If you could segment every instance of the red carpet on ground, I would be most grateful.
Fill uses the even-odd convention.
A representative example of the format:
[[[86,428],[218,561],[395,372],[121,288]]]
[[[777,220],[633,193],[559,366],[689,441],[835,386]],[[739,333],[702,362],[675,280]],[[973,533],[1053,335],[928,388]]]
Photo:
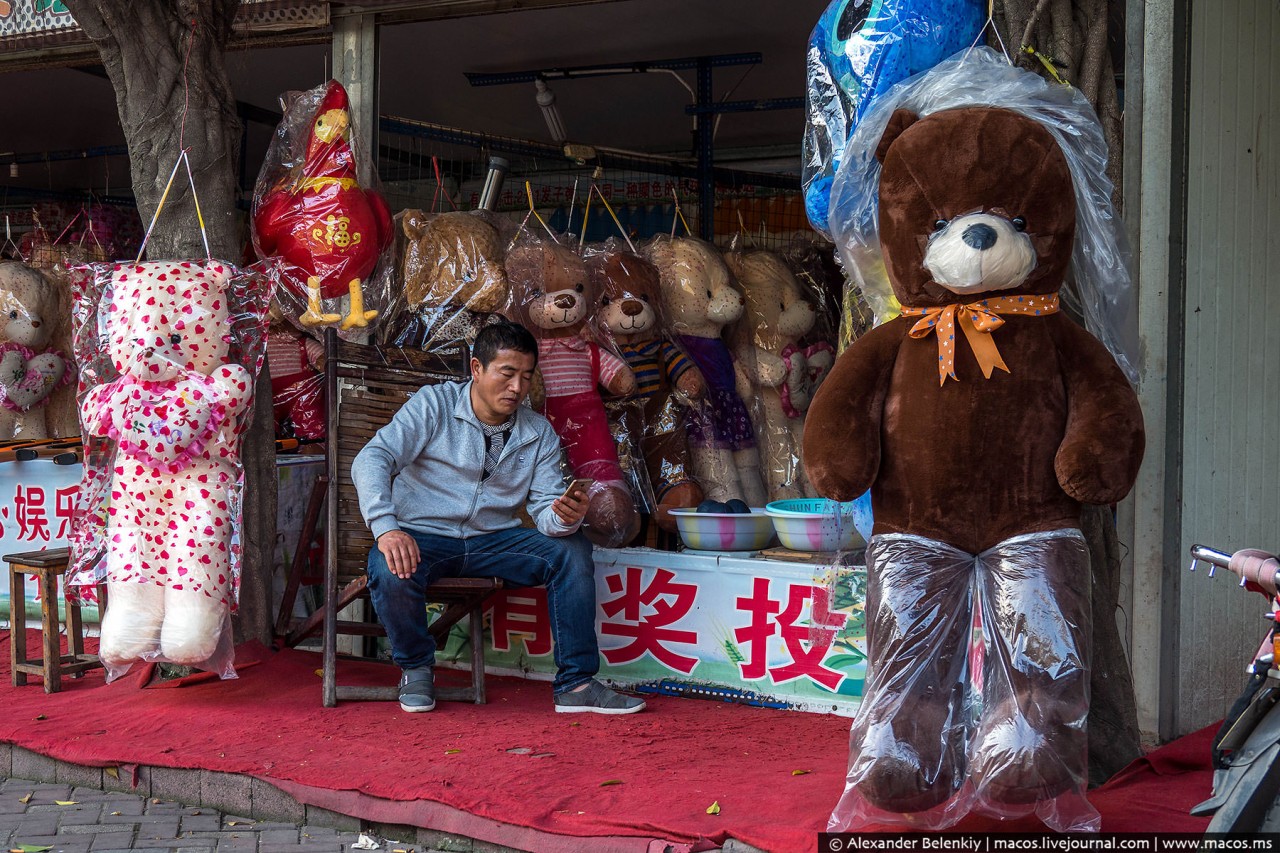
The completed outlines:
[[[94,766],[130,764],[203,769],[252,775],[277,784],[305,802],[379,821],[402,822],[430,815],[433,802],[493,822],[563,836],[665,839],[694,845],[720,844],[731,837],[770,851],[810,851],[844,785],[848,719],[676,698],[649,698],[649,710],[636,716],[556,715],[548,683],[490,677],[488,705],[441,703],[432,714],[405,715],[395,703],[344,703],[332,710],[320,707],[319,655],[291,650],[274,652],[253,644],[238,649],[239,679],[222,682],[197,677],[174,689],[146,689],[143,666],[107,686],[100,671],[64,683],[63,693],[45,695],[38,684],[10,686],[8,633],[0,631],[0,739],[64,761]],[[1208,796],[1211,780],[1208,759],[1210,729],[1157,750],[1090,795],[1108,831],[1203,830],[1208,820],[1189,816],[1186,809]],[[343,683],[388,684],[396,671],[376,664],[342,663]],[[1043,830],[1034,818],[1009,824],[972,817],[957,830]],[[717,816],[706,813],[714,802],[721,808]]]

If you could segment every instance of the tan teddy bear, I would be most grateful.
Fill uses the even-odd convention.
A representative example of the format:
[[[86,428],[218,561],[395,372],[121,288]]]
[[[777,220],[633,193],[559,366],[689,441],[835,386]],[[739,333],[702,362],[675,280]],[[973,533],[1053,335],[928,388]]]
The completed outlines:
[[[809,366],[804,350],[797,343],[815,325],[816,313],[813,305],[804,298],[800,285],[783,261],[771,251],[728,252],[724,259],[743,289],[746,302],[744,314],[736,329],[735,350],[760,405],[752,409],[753,423],[762,452],[765,483],[770,501],[803,497],[807,490],[801,459],[804,415],[809,405],[811,390]]]
[[[695,477],[709,499],[724,502],[734,499],[744,500],[749,506],[762,506],[767,502],[754,430],[742,395],[752,391],[741,366],[735,364],[721,336],[722,329],[742,315],[744,301],[718,249],[697,239],[658,237],[645,246],[645,256],[659,269],[664,307],[682,346],[703,374],[707,388],[705,397],[693,410],[688,426],[688,436]]]
[[[51,347],[52,337],[61,318],[61,301],[58,288],[39,271],[19,262],[0,263],[0,440],[48,438],[52,434],[48,421],[50,394],[71,383],[72,375],[65,352]]]
[[[502,244],[494,227],[470,212],[451,212],[432,215],[418,210],[407,210],[402,214],[401,226],[406,242],[402,268],[408,316],[407,323],[393,336],[395,345],[427,350],[461,342],[471,345],[481,329],[498,319],[497,311],[505,304],[508,293],[507,279],[502,262]]]

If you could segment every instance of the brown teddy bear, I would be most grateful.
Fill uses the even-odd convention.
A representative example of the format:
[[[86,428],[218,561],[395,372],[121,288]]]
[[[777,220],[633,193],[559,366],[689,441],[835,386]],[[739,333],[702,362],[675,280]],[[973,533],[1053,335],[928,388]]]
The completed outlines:
[[[693,480],[686,433],[687,402],[700,400],[707,390],[700,370],[669,339],[660,313],[661,291],[658,270],[644,259],[611,245],[587,255],[586,262],[593,288],[598,295],[597,321],[610,333],[618,349],[634,373],[637,383],[636,395],[642,403],[640,423],[629,415],[636,410],[628,405],[609,406],[611,421],[623,420],[626,434],[638,438],[656,504],[655,517],[659,526],[673,533],[676,528],[670,509],[696,507],[703,499],[702,488]]]
[[[463,342],[470,346],[481,329],[500,318],[497,312],[507,300],[507,281],[502,262],[502,246],[497,231],[489,223],[470,212],[450,212],[432,215],[416,210],[407,210],[401,216],[401,227],[405,240],[402,271],[408,315],[407,322],[392,338],[394,345],[427,350]]]
[[[583,260],[577,254],[555,243],[524,237],[509,252],[504,263],[511,289],[509,318],[526,326],[539,341],[538,371],[543,379],[545,414],[559,435],[574,477],[592,479],[584,531],[595,544],[615,548],[634,539],[639,530],[640,518],[624,478],[610,432],[600,388],[615,396],[634,393],[636,379],[625,361],[595,341],[587,324],[588,311],[597,302]]]
[[[750,395],[751,387],[742,366],[735,363],[721,335],[724,327],[736,321],[743,313],[744,299],[717,248],[694,238],[668,238],[659,236],[645,246],[645,257],[659,269],[663,298],[663,306],[681,345],[701,371],[708,389],[703,401],[692,408],[687,430],[695,476],[709,499],[725,502],[736,498],[755,508],[768,502],[760,470],[760,457],[751,420],[742,395]]]
[[[848,794],[858,794],[876,810],[871,818],[941,808],[956,819],[976,803],[1004,817],[1036,810],[1056,829],[1048,801],[1067,793],[1084,796],[1091,576],[1087,548],[1079,530],[1082,504],[1110,504],[1123,498],[1135,482],[1145,440],[1137,397],[1108,349],[1059,310],[1058,298],[1073,252],[1077,218],[1072,173],[1054,135],[1038,121],[1008,109],[972,107],[937,111],[921,119],[905,109],[894,112],[878,145],[880,241],[890,281],[904,314],[863,335],[843,353],[811,405],[804,441],[806,469],[820,495],[849,501],[870,487],[876,526],[867,552],[869,677],[853,732]],[[968,651],[975,609],[980,607],[983,663],[971,673]]]
[[[808,359],[798,340],[813,328],[817,316],[813,305],[806,300],[794,275],[776,254],[762,250],[725,253],[725,261],[743,289],[746,308],[735,332],[739,364],[755,366],[747,374],[760,405],[753,410],[753,424],[761,449],[765,483],[770,501],[803,497],[807,490],[801,462],[804,415],[809,406],[812,383]]]
[[[65,311],[59,288],[38,270],[18,262],[0,262],[0,440],[60,437],[79,432],[70,425],[76,423],[73,414],[61,430],[71,429],[70,433],[55,434],[49,421],[51,395],[71,385],[74,372],[65,350],[54,348],[54,337],[60,325],[69,324],[69,312]]]

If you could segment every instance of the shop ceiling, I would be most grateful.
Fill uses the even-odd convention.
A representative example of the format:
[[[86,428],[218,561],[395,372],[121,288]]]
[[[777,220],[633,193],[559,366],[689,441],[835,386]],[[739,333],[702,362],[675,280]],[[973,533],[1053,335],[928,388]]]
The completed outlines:
[[[380,113],[493,134],[552,142],[532,82],[473,87],[466,73],[491,74],[728,54],[759,53],[761,62],[715,69],[713,99],[739,101],[802,97],[804,88],[804,55],[808,34],[828,0],[504,0],[380,3]],[[0,203],[5,189],[86,190],[115,193],[128,189],[127,157],[98,154],[123,145],[113,91],[88,51],[64,48],[46,58],[63,66],[4,72],[4,57],[0,57],[0,100],[6,120],[0,128],[0,153],[87,152],[85,157],[46,162],[25,157],[14,177],[8,167],[0,168]],[[571,141],[674,156],[694,157],[693,117],[687,115],[697,74],[691,70],[551,79],[550,86]],[[227,53],[227,65],[238,101],[251,109],[276,111],[280,93],[322,83],[332,66],[328,30],[312,28],[303,32],[249,36],[242,48]],[[715,137],[717,159],[788,171],[797,170],[804,114],[798,108],[727,113],[720,118]],[[249,121],[246,161],[252,174],[260,161],[272,127]],[[331,18],[359,11],[335,4],[327,8]]]

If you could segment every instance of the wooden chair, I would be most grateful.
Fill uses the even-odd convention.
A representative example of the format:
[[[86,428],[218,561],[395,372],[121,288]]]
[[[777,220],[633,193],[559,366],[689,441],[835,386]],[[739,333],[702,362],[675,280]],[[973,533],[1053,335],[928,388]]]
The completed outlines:
[[[291,647],[320,630],[323,636],[323,706],[332,708],[338,700],[396,700],[398,687],[357,687],[336,684],[337,635],[385,636],[385,630],[375,622],[338,621],[338,612],[367,594],[366,562],[375,541],[363,520],[349,469],[356,455],[412,394],[425,385],[461,380],[468,374],[469,354],[464,347],[440,353],[346,343],[330,328],[325,338],[328,421],[326,472],[313,488],[277,621],[276,632]],[[451,628],[464,616],[470,616],[471,684],[469,688],[437,688],[437,699],[485,703],[485,690],[482,627],[482,609],[502,582],[495,579],[441,579],[426,589],[428,602],[443,603],[446,609],[435,618],[430,630],[441,648]],[[293,620],[292,613],[301,581],[307,567],[307,552],[326,498],[325,605],[302,621]]]
[[[102,666],[97,655],[85,653],[82,621],[79,604],[68,600],[65,605],[68,646],[68,654],[62,655],[60,649],[59,604],[63,597],[59,581],[68,569],[70,551],[66,548],[8,554],[0,558],[9,564],[10,578],[11,673],[13,686],[26,685],[28,675],[42,675],[45,693],[60,692],[62,676],[81,677],[85,671]],[[38,577],[41,592],[42,658],[27,658],[25,581],[27,576]],[[105,584],[97,586],[100,612],[104,609],[106,599]]]

